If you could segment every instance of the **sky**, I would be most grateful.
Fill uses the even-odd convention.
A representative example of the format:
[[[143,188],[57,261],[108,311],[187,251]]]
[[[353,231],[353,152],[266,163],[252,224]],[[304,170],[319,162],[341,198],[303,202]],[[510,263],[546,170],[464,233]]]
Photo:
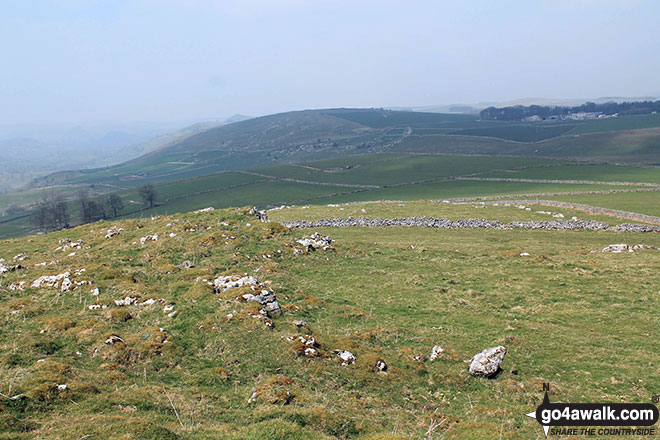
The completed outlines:
[[[657,23],[660,16],[660,3],[656,0],[455,0],[222,0],[0,0],[0,124],[112,121],[176,121],[227,117],[237,113],[253,116],[306,108],[420,106],[501,101],[527,97],[562,98],[593,98],[607,96],[660,96],[660,34]]]

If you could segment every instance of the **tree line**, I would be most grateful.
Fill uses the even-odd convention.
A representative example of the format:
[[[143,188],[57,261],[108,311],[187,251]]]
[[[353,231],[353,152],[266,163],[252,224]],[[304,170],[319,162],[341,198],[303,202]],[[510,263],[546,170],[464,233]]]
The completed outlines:
[[[70,208],[78,208],[78,221],[74,224],[85,224],[104,219],[116,218],[126,206],[122,198],[118,193],[113,193],[101,198],[91,199],[86,190],[81,190],[77,194],[74,202],[68,201],[60,194],[46,194],[36,208],[32,216],[32,222],[39,231],[46,232],[72,227]],[[157,196],[156,187],[152,184],[146,184],[139,188],[138,192],[145,206],[151,208],[157,205]]]
[[[583,112],[590,113],[601,113],[607,115],[627,115],[650,114],[654,112],[660,112],[660,100],[656,101],[626,102],[621,103],[611,102],[600,104],[588,102],[579,106],[541,106],[537,105],[521,106],[523,105],[498,108],[494,107],[488,107],[480,112],[480,116],[482,120],[521,120],[528,117],[534,116],[538,116],[545,119],[555,116],[566,116],[572,114]]]

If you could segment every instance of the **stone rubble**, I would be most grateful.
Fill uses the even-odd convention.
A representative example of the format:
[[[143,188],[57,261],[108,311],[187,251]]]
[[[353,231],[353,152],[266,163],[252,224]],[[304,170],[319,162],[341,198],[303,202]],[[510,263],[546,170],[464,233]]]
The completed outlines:
[[[326,250],[333,249],[331,244],[333,240],[328,236],[323,236],[316,232],[309,236],[305,236],[298,240],[296,240],[297,243],[303,246],[303,253],[319,249]]]
[[[124,231],[124,228],[118,228],[115,226],[114,226],[107,230],[107,232],[105,238],[107,239],[112,238],[112,237],[117,235],[122,231]]]
[[[178,266],[178,267],[186,269],[194,268],[195,266],[193,262],[189,260],[185,260],[179,265]]]
[[[196,214],[201,213],[210,212],[215,211],[215,208],[211,207],[206,207],[208,208],[199,209],[192,212]]]
[[[259,283],[257,279],[251,276],[246,275],[244,276],[235,276],[237,275],[221,276],[214,280],[213,284],[215,288],[218,292],[216,293],[238,287],[242,287],[248,285],[256,285]]]
[[[508,350],[503,346],[494,347],[488,348],[477,354],[472,359],[469,368],[469,373],[474,376],[480,376],[488,378],[494,377],[500,370],[501,365]]]
[[[216,293],[224,292],[230,289],[246,286],[250,286],[253,291],[260,291],[256,294],[248,293],[242,295],[243,300],[250,302],[256,302],[262,306],[261,315],[266,317],[270,314],[281,314],[281,307],[274,293],[266,286],[261,284],[255,277],[246,274],[242,276],[237,275],[221,276],[217,278],[210,284],[213,285]]]
[[[643,249],[657,249],[652,246],[641,244],[636,245],[618,244],[613,244],[605,247],[599,252],[606,253],[620,253],[627,252],[631,253]],[[596,250],[591,252],[597,252]]]

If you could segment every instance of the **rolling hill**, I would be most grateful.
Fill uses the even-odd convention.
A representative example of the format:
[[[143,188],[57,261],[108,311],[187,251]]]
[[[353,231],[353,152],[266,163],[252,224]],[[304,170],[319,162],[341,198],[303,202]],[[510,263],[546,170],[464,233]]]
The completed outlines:
[[[562,192],[557,183],[547,184],[496,183],[449,181],[476,172],[483,173],[559,164],[567,160],[573,163],[596,162],[647,164],[660,164],[660,118],[656,115],[629,116],[604,120],[538,123],[481,121],[474,115],[428,113],[374,109],[328,109],[284,113],[245,120],[196,132],[192,130],[141,157],[109,167],[56,173],[35,180],[23,191],[0,195],[0,211],[13,213],[0,218],[0,236],[16,236],[32,229],[27,220],[35,203],[45,194],[57,192],[71,199],[81,188],[100,201],[104,195],[115,191],[128,202],[120,215],[129,216],[179,212],[210,206],[217,208],[247,204],[264,205],[383,199],[440,198],[456,196],[533,192],[528,189]],[[160,203],[154,208],[144,210],[136,189],[146,183],[156,184]],[[574,184],[563,184],[564,192],[576,189]],[[71,213],[79,209],[71,203]]]

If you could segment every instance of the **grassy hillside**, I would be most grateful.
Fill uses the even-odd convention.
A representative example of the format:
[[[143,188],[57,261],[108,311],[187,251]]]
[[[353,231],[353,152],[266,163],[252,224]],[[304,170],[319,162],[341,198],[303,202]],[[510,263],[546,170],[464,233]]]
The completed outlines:
[[[527,439],[542,436],[539,425],[523,415],[541,403],[541,383],[550,383],[552,400],[647,402],[660,386],[660,380],[648,368],[659,360],[660,346],[648,333],[658,322],[648,311],[660,306],[654,292],[659,289],[660,250],[649,249],[623,254],[589,253],[614,242],[660,244],[658,234],[507,230],[436,230],[420,228],[359,228],[318,230],[332,236],[334,249],[297,254],[295,240],[312,231],[288,230],[273,223],[260,223],[240,209],[100,223],[60,232],[0,242],[0,256],[11,266],[14,255],[25,254],[21,269],[1,274],[0,306],[0,438],[103,439],[432,439]],[[259,306],[239,299],[250,288],[232,289],[216,294],[206,282],[222,274],[253,274],[277,295],[284,314],[257,318]],[[469,376],[466,361],[485,348],[502,344],[508,349],[501,374],[491,380]],[[80,287],[63,293],[59,287],[29,287],[35,279],[68,271]],[[473,206],[419,203],[409,208],[447,217],[465,214]],[[480,215],[494,219],[531,214],[515,208],[490,207],[478,210]],[[337,207],[277,211],[295,217],[336,215]],[[355,364],[343,365],[334,350],[348,350],[356,356]],[[438,344],[445,352],[439,359],[429,360],[430,350]],[[388,217],[389,204],[364,208]],[[117,236],[104,238],[109,227],[124,228]],[[158,234],[160,239],[139,244],[147,234]],[[70,242],[82,242],[79,249],[59,249]],[[132,305],[116,305],[115,300],[137,298]],[[195,263],[191,270],[177,267],[186,259]],[[376,361],[385,361],[387,371],[376,371]],[[314,345],[313,357],[304,356],[305,348]],[[293,324],[294,319],[307,321],[301,329]],[[24,281],[23,290],[8,288]],[[299,338],[316,341],[306,347]]]
[[[224,171],[341,157],[351,155],[403,151],[450,154],[478,154],[565,157],[589,159],[615,159],[644,162],[658,162],[660,143],[657,115],[630,116],[605,120],[545,123],[481,121],[472,115],[445,114],[364,109],[330,109],[292,112],[261,117],[213,128],[186,138],[131,161],[105,168],[55,173],[35,180],[32,187],[47,187],[57,185],[90,185],[125,188],[135,187],[145,183],[171,181]]]

